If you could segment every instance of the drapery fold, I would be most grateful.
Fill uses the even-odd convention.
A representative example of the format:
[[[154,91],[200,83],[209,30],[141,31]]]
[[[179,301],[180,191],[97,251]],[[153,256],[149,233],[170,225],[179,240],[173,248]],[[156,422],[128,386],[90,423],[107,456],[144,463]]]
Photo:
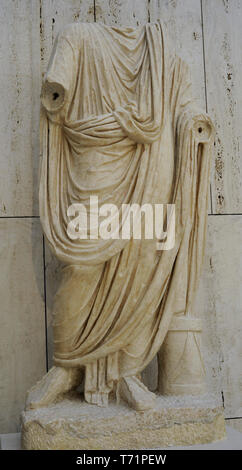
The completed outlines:
[[[65,263],[62,279],[55,300],[53,315],[54,343],[54,363],[65,367],[86,366],[85,396],[98,390],[105,394],[121,376],[137,374],[149,363],[161,346],[173,315],[190,315],[202,263],[205,238],[209,169],[213,139],[213,126],[209,117],[198,111],[192,97],[187,66],[171,52],[164,26],[159,22],[135,29],[117,29],[98,24],[78,24],[70,26],[58,37],[46,76],[42,94],[41,134],[42,158],[40,177],[40,215],[45,235],[55,255]],[[122,204],[175,204],[175,244],[172,249],[157,252],[156,239],[96,239],[71,240],[67,233],[67,208],[74,203],[82,203],[90,216],[89,196],[98,196],[99,204],[116,204],[121,215]],[[58,98],[51,103],[56,83],[58,87]],[[126,219],[131,215],[127,210]]]

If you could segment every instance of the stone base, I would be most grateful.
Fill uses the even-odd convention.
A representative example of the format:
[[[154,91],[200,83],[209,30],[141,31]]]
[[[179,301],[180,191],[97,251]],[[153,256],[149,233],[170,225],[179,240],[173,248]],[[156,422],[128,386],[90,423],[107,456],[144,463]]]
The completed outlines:
[[[155,410],[136,412],[124,404],[111,403],[107,408],[102,408],[80,401],[80,396],[72,394],[60,402],[45,408],[23,412],[21,416],[22,426],[22,448],[30,450],[100,450],[123,449],[147,449],[181,445],[189,445],[207,443],[221,440],[226,437],[223,410],[216,398],[210,395],[204,395],[198,398],[193,396],[173,397],[164,397],[158,396]]]

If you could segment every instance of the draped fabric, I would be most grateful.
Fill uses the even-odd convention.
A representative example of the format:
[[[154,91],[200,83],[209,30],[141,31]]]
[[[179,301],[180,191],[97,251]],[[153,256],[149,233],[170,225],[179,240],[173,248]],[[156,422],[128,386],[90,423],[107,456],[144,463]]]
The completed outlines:
[[[173,54],[163,25],[159,22],[136,28],[114,28],[99,24],[82,23],[69,26],[57,37],[43,85],[41,120],[40,215],[44,233],[54,254],[64,263],[61,282],[53,305],[54,363],[65,367],[85,366],[86,373],[85,397],[98,390],[101,394],[111,390],[113,383],[123,376],[133,375],[143,370],[155,355],[161,346],[173,315],[190,315],[201,268],[205,241],[209,168],[213,139],[213,126],[208,116],[197,109],[192,97],[189,75],[186,65]],[[89,196],[98,196],[98,205],[115,203],[121,216],[122,204],[175,204],[175,246],[169,250],[157,251],[157,240],[141,238],[121,239],[122,225],[130,215],[128,208],[121,219],[119,236],[106,239],[90,237],[90,229],[85,239],[70,239],[67,232],[68,221],[67,210],[72,203],[82,203],[86,208],[88,216],[93,216]],[[138,221],[134,215],[133,231]]]

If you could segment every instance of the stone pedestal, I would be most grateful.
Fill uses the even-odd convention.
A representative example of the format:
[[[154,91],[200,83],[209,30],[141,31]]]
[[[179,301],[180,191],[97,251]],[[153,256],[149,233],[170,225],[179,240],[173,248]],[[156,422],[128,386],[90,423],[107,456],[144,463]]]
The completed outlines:
[[[170,446],[200,444],[225,439],[225,427],[222,407],[216,397],[209,395],[204,395],[200,397],[189,396],[177,397],[166,397],[158,396],[155,409],[143,412],[137,412],[129,408],[124,403],[118,404],[112,403],[106,408],[102,408],[80,401],[80,396],[70,394],[66,399],[49,407],[23,412],[21,417],[22,425],[22,449],[34,450],[56,449],[77,450],[145,449],[158,448]]]

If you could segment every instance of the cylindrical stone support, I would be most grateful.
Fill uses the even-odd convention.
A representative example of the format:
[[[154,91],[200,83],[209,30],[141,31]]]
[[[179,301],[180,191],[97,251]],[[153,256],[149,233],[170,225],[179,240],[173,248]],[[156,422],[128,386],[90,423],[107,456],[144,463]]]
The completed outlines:
[[[193,317],[182,316],[173,318],[164,342],[158,354],[158,393],[166,395],[195,395],[204,393],[205,389],[205,369],[201,354],[201,335],[202,327],[201,320]]]

